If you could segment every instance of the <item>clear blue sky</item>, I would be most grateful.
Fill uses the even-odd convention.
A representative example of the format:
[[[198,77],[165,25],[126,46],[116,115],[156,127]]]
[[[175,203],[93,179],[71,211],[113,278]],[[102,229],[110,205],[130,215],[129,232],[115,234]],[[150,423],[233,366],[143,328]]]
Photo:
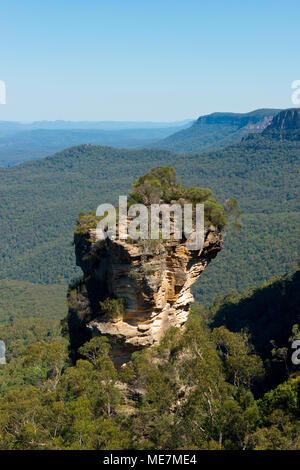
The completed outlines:
[[[0,120],[38,120],[42,119],[91,120],[142,120],[169,121],[185,119],[216,111],[244,112],[261,107],[291,107],[291,82],[300,78],[300,42],[299,37],[300,1],[264,0],[257,1],[225,0],[206,1],[196,0],[26,0],[7,0],[0,2],[0,79],[7,84],[7,105],[0,105]]]

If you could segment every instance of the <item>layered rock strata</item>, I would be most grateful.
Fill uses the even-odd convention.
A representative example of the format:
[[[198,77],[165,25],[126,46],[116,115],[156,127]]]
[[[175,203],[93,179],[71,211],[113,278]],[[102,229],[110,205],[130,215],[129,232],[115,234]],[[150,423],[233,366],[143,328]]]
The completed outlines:
[[[216,227],[211,225],[205,229],[205,241],[202,250],[192,251],[187,248],[187,240],[149,241],[141,241],[134,243],[118,240],[97,240],[96,229],[91,229],[85,234],[75,234],[76,263],[83,270],[83,280],[79,281],[69,292],[69,328],[71,349],[76,352],[80,345],[95,335],[104,335],[109,338],[112,346],[111,353],[116,364],[120,365],[129,360],[132,352],[158,343],[170,326],[183,327],[188,317],[193,297],[190,288],[211,260],[215,257],[222,247],[222,235]],[[101,307],[106,299],[123,299],[124,309],[120,315],[107,316]]]

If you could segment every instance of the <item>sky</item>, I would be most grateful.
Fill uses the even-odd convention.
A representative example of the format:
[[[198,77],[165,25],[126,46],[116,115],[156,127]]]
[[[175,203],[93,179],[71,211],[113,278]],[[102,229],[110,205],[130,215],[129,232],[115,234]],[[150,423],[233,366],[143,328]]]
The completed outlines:
[[[208,2],[203,0],[42,0],[0,0],[0,80],[6,84],[6,104],[0,104],[0,120],[16,120],[23,121],[46,120],[173,121],[196,118],[201,115],[217,111],[247,112],[259,108],[285,108],[293,106],[291,99],[291,85],[294,80],[300,80],[300,45],[299,36],[300,2],[276,0],[217,0]]]

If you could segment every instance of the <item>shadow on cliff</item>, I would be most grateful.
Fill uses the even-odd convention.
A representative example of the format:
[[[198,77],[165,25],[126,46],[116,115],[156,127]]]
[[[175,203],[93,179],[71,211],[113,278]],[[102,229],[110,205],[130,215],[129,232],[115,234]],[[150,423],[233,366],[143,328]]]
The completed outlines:
[[[213,317],[212,327],[226,326],[230,331],[237,332],[246,331],[250,336],[251,342],[264,361],[267,372],[265,387],[270,387],[276,385],[286,379],[293,368],[290,358],[292,352],[289,341],[292,335],[292,326],[300,323],[300,269],[292,275],[278,278],[263,286],[248,290],[244,295],[230,294],[212,306],[210,313]],[[278,348],[287,348],[286,354],[282,351],[282,360],[277,362],[271,352]]]

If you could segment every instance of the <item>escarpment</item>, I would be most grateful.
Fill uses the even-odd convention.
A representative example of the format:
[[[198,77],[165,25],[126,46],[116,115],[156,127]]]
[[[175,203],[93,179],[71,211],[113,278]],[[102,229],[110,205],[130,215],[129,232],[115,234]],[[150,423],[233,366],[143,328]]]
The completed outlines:
[[[274,117],[269,127],[270,129],[287,130],[295,130],[295,129],[299,130],[300,128],[300,109],[296,108],[294,109],[289,109],[282,111]]]
[[[104,335],[110,340],[112,357],[117,366],[129,360],[132,353],[139,349],[157,344],[170,326],[183,327],[188,317],[193,299],[190,288],[210,262],[222,248],[223,238],[221,230],[224,219],[223,213],[213,197],[211,191],[198,188],[189,189],[199,189],[198,195],[205,199],[204,204],[210,217],[205,217],[204,243],[201,249],[191,250],[187,238],[175,239],[173,230],[168,240],[124,240],[107,238],[103,240],[98,238],[96,228],[97,218],[91,215],[81,217],[74,236],[76,262],[83,272],[83,278],[69,287],[69,313],[68,320],[71,348],[75,353],[81,345],[95,335]],[[176,188],[175,195],[182,197],[184,189],[172,183],[172,189]],[[160,201],[167,194],[160,189],[158,197]],[[141,194],[145,188],[144,179],[141,189],[132,193]],[[213,205],[215,212],[211,211]]]

